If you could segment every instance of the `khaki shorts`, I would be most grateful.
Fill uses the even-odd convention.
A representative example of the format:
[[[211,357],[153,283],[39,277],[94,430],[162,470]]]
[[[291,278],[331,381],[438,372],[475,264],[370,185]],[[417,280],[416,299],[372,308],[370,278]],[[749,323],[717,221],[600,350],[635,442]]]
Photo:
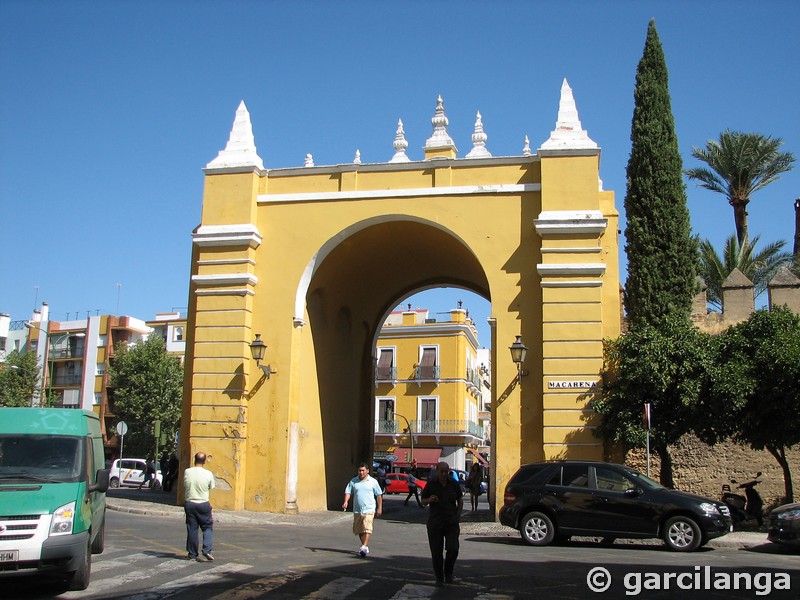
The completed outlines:
[[[371,535],[373,531],[374,513],[370,513],[368,514],[354,514],[353,531],[354,535],[359,535],[367,533]]]

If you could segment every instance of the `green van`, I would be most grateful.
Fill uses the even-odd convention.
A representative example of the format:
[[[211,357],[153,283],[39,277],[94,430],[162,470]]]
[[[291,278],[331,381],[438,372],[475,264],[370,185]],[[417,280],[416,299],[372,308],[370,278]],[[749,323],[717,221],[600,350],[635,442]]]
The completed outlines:
[[[89,586],[92,554],[100,554],[104,548],[106,493],[109,483],[109,472],[105,467],[104,451],[99,418],[91,411],[70,409],[0,408],[0,576],[32,574],[56,576],[66,581],[70,590],[83,590]]]

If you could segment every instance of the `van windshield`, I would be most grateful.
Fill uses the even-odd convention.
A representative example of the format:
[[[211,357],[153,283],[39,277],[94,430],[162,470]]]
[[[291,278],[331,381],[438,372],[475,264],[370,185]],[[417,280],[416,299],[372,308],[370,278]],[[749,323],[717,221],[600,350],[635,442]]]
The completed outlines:
[[[0,434],[0,484],[27,482],[50,483],[80,482],[84,474],[82,470],[84,445],[81,437],[67,436],[19,434]]]

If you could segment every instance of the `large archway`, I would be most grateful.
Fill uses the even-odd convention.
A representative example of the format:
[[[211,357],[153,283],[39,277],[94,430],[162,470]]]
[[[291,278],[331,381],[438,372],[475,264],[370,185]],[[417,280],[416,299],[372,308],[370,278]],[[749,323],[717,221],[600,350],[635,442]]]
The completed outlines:
[[[616,209],[612,193],[603,191],[598,177],[599,149],[580,128],[570,89],[564,85],[556,130],[535,154],[495,158],[479,152],[458,159],[440,102],[423,161],[410,162],[396,140],[397,155],[389,163],[268,170],[256,153],[247,109],[240,105],[227,148],[207,166],[202,222],[194,234],[181,457],[185,464],[196,449],[208,452],[218,483],[218,507],[281,512],[318,510],[337,504],[344,482],[354,473],[356,462],[369,459],[372,437],[374,340],[383,318],[399,298],[425,287],[452,285],[473,291],[492,302],[492,362],[493,484],[500,489],[522,462],[555,457],[602,457],[602,443],[592,435],[594,415],[587,404],[601,372],[603,338],[618,335],[620,314]],[[520,334],[528,347],[527,376],[520,381],[505,349]],[[251,359],[249,345],[257,333],[269,347],[260,366]]]

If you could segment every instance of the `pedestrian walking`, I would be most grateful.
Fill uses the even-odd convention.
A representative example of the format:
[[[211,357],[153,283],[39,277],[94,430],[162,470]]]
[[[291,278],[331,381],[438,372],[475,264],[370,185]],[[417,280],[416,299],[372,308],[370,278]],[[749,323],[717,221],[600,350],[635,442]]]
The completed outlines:
[[[213,529],[213,522],[212,507],[210,503],[210,490],[215,487],[215,479],[212,473],[205,468],[206,456],[203,452],[197,452],[194,458],[194,466],[186,469],[184,473],[184,488],[185,496],[184,509],[186,518],[187,534],[186,548],[188,553],[187,559],[203,562],[199,557],[198,528],[202,533],[202,554],[209,562],[214,560],[212,553]]]
[[[155,473],[155,462],[151,454],[145,462],[145,467],[143,475],[143,479],[137,489],[141,490],[142,487],[146,485],[151,489],[153,489],[153,482],[156,476]]]
[[[405,500],[404,505],[407,506],[410,498],[414,496],[416,500],[419,507],[423,506],[420,500],[419,491],[419,487],[416,478],[413,473],[409,473],[407,481],[409,492],[407,497]]]
[[[478,511],[478,505],[479,497],[482,493],[483,472],[480,465],[476,462],[472,464],[469,476],[466,482],[466,487],[470,494],[471,508],[471,514],[476,514]]]
[[[422,493],[422,504],[430,507],[427,524],[427,533],[437,588],[445,583],[454,583],[454,567],[459,553],[460,518],[463,508],[463,500],[461,488],[449,475],[450,467],[446,462],[439,462],[436,469],[436,479],[427,483]]]
[[[359,537],[361,544],[358,553],[361,557],[366,557],[369,553],[369,542],[373,532],[374,518],[382,515],[382,491],[377,481],[369,475],[369,468],[366,463],[360,463],[357,476],[350,480],[346,486],[342,508],[345,512],[352,496],[354,517],[353,526],[353,533]]]

